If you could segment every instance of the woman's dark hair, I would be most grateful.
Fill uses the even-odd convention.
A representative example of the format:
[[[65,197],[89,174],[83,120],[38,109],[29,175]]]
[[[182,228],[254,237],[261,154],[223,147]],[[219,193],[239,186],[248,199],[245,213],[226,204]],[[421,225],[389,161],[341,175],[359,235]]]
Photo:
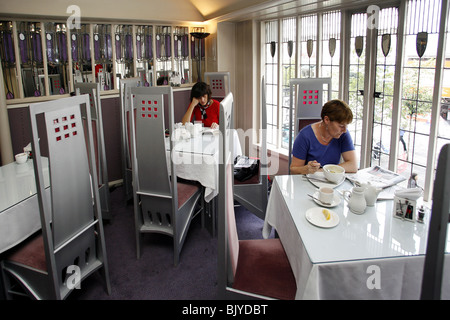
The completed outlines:
[[[328,116],[329,120],[347,124],[351,123],[353,119],[353,114],[350,108],[347,103],[341,100],[335,99],[336,100],[331,100],[324,104],[321,113],[321,117],[323,121],[325,116]]]
[[[191,102],[193,98],[200,98],[207,94],[208,96],[208,101],[211,97],[211,92],[212,94],[210,87],[207,83],[203,82],[197,82],[192,88],[190,98]]]

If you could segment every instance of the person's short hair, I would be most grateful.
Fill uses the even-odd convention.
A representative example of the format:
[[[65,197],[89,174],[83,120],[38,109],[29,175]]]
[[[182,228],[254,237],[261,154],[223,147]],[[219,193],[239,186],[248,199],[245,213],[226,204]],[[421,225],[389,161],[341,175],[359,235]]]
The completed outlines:
[[[203,82],[198,82],[192,87],[191,91],[190,100],[192,101],[193,98],[198,98],[196,99],[203,97],[204,95],[208,95],[208,99],[210,99],[212,93],[210,87],[207,83]]]
[[[328,120],[347,124],[351,123],[353,119],[353,115],[352,111],[346,102],[338,99],[327,101],[322,108],[321,115],[322,121],[326,115],[330,119]]]

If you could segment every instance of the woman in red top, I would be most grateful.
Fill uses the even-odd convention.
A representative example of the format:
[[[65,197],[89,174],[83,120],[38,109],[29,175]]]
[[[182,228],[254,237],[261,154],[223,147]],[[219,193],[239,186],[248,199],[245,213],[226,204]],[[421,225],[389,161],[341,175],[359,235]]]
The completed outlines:
[[[192,88],[190,98],[191,102],[185,114],[182,119],[182,123],[184,124],[193,120],[194,116],[196,121],[202,121],[205,127],[217,128],[219,124],[219,116],[220,104],[217,100],[211,99],[211,91],[209,85],[204,82],[197,82]]]

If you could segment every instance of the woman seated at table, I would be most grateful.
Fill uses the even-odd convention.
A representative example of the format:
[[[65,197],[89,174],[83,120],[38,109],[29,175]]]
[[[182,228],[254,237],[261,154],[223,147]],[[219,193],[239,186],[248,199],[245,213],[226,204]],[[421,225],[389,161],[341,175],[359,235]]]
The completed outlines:
[[[308,125],[299,132],[295,140],[292,151],[292,159],[290,168],[292,174],[311,174],[316,172],[323,166],[327,164],[337,164],[345,168],[346,172],[357,172],[357,160],[356,153],[351,136],[347,130],[347,125],[352,122],[353,118],[352,112],[348,105],[343,101],[339,100],[331,100],[324,104],[321,113],[321,121]]]
[[[190,98],[191,102],[187,110],[182,119],[182,123],[184,124],[193,120],[195,115],[195,120],[199,121],[201,120],[205,127],[217,128],[219,124],[219,116],[220,104],[217,100],[211,99],[211,90],[208,84],[204,82],[197,82],[192,88]]]

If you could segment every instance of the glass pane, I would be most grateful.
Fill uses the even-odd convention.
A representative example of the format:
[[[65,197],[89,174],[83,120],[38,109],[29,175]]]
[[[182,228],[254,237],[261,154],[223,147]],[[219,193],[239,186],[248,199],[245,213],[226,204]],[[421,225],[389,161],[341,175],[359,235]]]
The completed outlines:
[[[266,94],[267,116],[267,143],[273,145],[278,149],[278,93],[278,48],[278,22],[276,21],[269,21],[265,23],[265,43],[264,47],[265,53],[265,70]]]
[[[297,28],[297,18],[289,18],[282,21],[282,40],[283,38],[282,47],[282,81],[281,112],[281,147],[288,149],[289,147],[289,131],[290,127],[289,122],[290,98],[290,79],[296,78],[296,67],[295,69],[296,61],[296,48],[297,44],[296,40]]]
[[[352,14],[350,48],[349,85],[349,105],[353,113],[353,122],[349,124],[348,129],[352,137],[357,152],[361,151],[362,133],[363,99],[364,87],[365,56],[366,30],[366,14],[364,13]]]
[[[111,25],[104,25],[98,24],[94,26],[94,33],[93,37],[94,43],[94,51],[95,73],[96,82],[100,83],[100,90],[109,90],[114,89],[113,65],[112,46],[112,29]]]
[[[175,65],[174,67],[176,74],[180,76],[180,83],[183,84],[189,81],[189,47],[188,49],[189,44],[188,40],[189,38],[189,32],[188,27],[175,27],[174,32],[174,53]]]
[[[91,55],[90,42],[90,32],[89,25],[82,24],[80,29],[71,29],[71,38],[70,42],[72,58],[72,65],[73,71],[74,83],[87,82],[93,82],[92,71]]]
[[[338,11],[323,14],[322,21],[323,21],[322,26],[323,33],[322,34],[322,64],[320,72],[320,77],[330,77],[332,80],[332,99],[338,98],[339,94],[339,71],[340,49],[340,27],[341,13]]]
[[[311,78],[316,77],[316,70],[317,40],[316,42],[317,34],[317,15],[311,15],[309,16],[305,16],[301,18],[300,33],[301,42],[300,43],[300,78]]]
[[[45,23],[45,45],[47,57],[48,83],[51,95],[58,95],[68,93],[69,89],[68,84],[68,70],[67,65],[68,61],[66,28],[65,24],[53,23]]]
[[[119,25],[115,27],[114,41],[116,56],[116,75],[122,78],[127,78],[134,77],[134,70],[133,47],[133,33],[131,25]]]
[[[43,52],[41,30],[41,24],[38,22],[17,22],[18,28],[19,47],[21,60],[22,79],[24,92],[24,97],[35,97],[45,95],[46,89],[46,85],[44,77]]]
[[[398,8],[385,8],[379,12],[379,27],[377,37],[377,54],[375,68],[376,68],[375,97],[373,120],[372,147],[372,158],[371,165],[379,165],[385,168],[389,168],[389,158],[391,147],[392,123],[392,117],[393,97],[396,53],[398,14]],[[399,153],[400,158],[405,158],[406,154],[402,147]]]
[[[0,21],[0,51],[2,64],[4,84],[4,89],[6,93],[6,99],[11,99],[18,98],[19,89],[17,84],[16,71],[16,63],[14,45],[13,27],[12,22],[8,21]],[[21,42],[24,40],[18,40]]]

